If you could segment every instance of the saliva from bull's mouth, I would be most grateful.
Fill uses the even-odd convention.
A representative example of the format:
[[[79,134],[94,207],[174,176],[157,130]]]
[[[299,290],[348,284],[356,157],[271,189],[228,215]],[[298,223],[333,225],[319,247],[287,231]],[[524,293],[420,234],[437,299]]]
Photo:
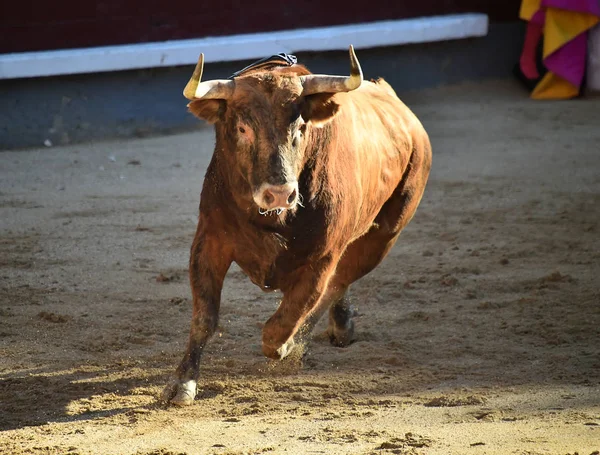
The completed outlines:
[[[271,214],[276,213],[277,215],[281,215],[283,212],[287,210],[288,209],[282,208],[276,208],[268,210],[260,208],[259,206],[258,210],[259,214],[265,216],[267,216]]]

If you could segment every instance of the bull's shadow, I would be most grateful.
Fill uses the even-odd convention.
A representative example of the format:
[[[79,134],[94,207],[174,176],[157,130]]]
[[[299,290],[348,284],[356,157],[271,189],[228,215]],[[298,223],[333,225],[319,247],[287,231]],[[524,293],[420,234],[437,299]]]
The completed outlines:
[[[63,422],[89,420],[125,413],[140,406],[112,407],[108,409],[85,409],[81,412],[73,413],[68,410],[70,404],[79,400],[89,398],[95,395],[112,394],[123,396],[131,394],[133,389],[164,381],[163,377],[155,376],[140,378],[121,378],[114,380],[96,380],[98,373],[72,371],[62,374],[50,371],[36,371],[26,375],[11,374],[0,378],[0,431],[4,431],[29,426],[37,426],[46,424],[50,422]],[[146,406],[151,408],[162,406],[156,401],[152,401],[150,405]]]

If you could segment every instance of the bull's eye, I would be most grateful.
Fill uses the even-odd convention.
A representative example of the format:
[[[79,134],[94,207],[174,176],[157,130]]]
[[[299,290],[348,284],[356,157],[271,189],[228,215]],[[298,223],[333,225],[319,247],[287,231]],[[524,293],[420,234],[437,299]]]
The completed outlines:
[[[237,134],[234,134],[236,139],[240,146],[248,145],[254,142],[255,138],[254,132],[250,126],[243,122],[239,122],[236,126]]]

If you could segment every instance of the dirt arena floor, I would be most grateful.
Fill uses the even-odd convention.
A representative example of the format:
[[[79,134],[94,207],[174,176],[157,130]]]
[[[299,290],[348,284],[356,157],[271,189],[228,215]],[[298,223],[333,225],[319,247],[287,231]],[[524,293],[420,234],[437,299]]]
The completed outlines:
[[[213,146],[212,129],[175,136],[1,153],[0,162],[0,454],[192,455],[197,454],[331,454],[588,455],[600,452],[600,97],[560,102],[533,102],[515,83],[505,81],[413,92],[402,96],[428,128],[434,148],[433,172],[420,209],[382,266],[351,289],[356,309],[357,341],[346,349],[329,346],[320,324],[304,356],[273,363],[261,356],[260,329],[279,303],[277,294],[263,294],[234,266],[225,283],[220,326],[204,357],[199,395],[193,407],[172,408],[156,399],[179,361],[186,342],[191,311],[187,274],[188,251],[194,234],[200,188]]]

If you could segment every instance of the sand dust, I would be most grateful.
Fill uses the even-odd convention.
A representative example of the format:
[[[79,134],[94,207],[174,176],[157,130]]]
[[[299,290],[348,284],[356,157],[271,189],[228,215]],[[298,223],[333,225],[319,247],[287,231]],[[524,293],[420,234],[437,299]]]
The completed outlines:
[[[199,191],[213,145],[211,129],[177,136],[1,153],[0,164],[0,454],[102,454],[145,455],[208,454],[448,454],[591,455],[600,449],[600,98],[557,102],[531,102],[520,88],[508,81],[413,92],[402,97],[421,117],[433,142],[434,166],[420,209],[382,266],[351,289],[356,310],[357,341],[346,349],[330,346],[320,324],[304,355],[279,363],[266,360],[260,352],[261,327],[275,309],[280,295],[261,293],[235,266],[229,273],[224,290],[220,326],[205,355],[197,401],[190,408],[169,408],[156,399],[179,361],[186,342],[191,310],[186,268],[197,215]]]

